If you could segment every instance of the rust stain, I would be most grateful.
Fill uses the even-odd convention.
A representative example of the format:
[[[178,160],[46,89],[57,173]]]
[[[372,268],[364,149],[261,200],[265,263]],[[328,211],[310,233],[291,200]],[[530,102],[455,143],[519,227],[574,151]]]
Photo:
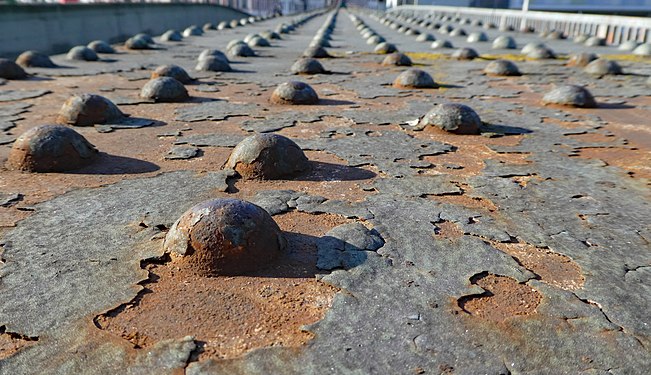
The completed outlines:
[[[500,209],[496,204],[489,199],[484,197],[472,195],[472,187],[466,183],[460,182],[455,182],[462,190],[463,194],[443,195],[434,195],[428,196],[428,198],[446,204],[458,205],[469,208],[486,210],[492,213],[496,212]]]
[[[472,316],[484,320],[496,322],[501,322],[510,318],[532,315],[536,313],[536,309],[542,300],[542,296],[539,292],[527,285],[518,283],[516,280],[505,276],[484,273],[472,278],[471,282],[479,286],[487,292],[480,295],[474,295],[462,297],[457,301],[460,308]]]
[[[463,206],[463,207],[472,208],[484,209],[493,212],[497,211],[498,207],[490,200],[485,198],[479,197],[473,197],[466,194],[460,195],[454,195],[432,196],[428,196],[428,198],[444,203]]]
[[[435,227],[435,238],[444,238],[449,240],[454,241],[464,236],[464,232],[456,223],[445,220],[439,221],[441,222],[434,223]]]
[[[576,290],[583,287],[585,279],[581,270],[580,266],[569,257],[546,248],[537,247],[527,243],[504,243],[493,241],[490,244],[497,249],[513,257],[526,268],[539,276],[541,281],[553,286],[566,290]]]
[[[242,276],[226,277],[201,277],[174,266],[174,262],[163,264],[150,264],[147,268],[150,273],[150,280],[145,286],[145,291],[132,303],[96,317],[95,322],[102,329],[129,341],[136,348],[147,348],[162,340],[193,335],[200,346],[198,357],[200,361],[207,358],[226,359],[238,357],[254,349],[273,346],[300,347],[313,338],[313,334],[300,328],[321,320],[329,308],[338,289],[316,279],[316,238],[335,226],[350,221],[339,216],[328,214],[314,215],[294,211],[274,217],[285,234],[288,242],[288,250],[282,258],[265,269]]]
[[[589,143],[593,142],[598,143],[610,143],[614,142],[617,138],[613,135],[604,134],[598,133],[584,133],[582,134],[575,134],[565,135],[569,138],[574,139],[581,142]]]
[[[10,332],[7,332],[5,326],[0,326],[0,360],[8,358],[14,355],[18,352],[37,343],[38,338],[33,338]]]
[[[587,159],[598,159],[603,161],[609,165],[617,166],[628,172],[629,176],[636,178],[647,179],[651,180],[651,151],[638,149],[610,148],[582,148],[577,151],[577,157]]]

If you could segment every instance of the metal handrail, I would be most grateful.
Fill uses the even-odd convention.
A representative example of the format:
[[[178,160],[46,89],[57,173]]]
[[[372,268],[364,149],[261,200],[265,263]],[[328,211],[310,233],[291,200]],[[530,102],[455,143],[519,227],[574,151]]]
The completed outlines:
[[[542,31],[558,30],[570,35],[587,34],[605,38],[608,43],[617,44],[629,40],[635,40],[639,42],[646,42],[651,40],[651,18],[639,17],[592,14],[576,14],[538,11],[526,11],[507,9],[481,8],[417,5],[400,5],[389,10],[389,12],[413,12],[420,15],[425,11],[450,16],[475,18],[501,26],[510,26],[517,30],[526,27],[531,27],[535,30]]]

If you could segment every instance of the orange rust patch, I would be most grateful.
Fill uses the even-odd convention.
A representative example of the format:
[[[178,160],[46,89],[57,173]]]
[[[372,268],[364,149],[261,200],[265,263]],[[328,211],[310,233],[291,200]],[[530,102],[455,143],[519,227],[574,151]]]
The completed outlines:
[[[14,206],[7,208],[0,208],[0,228],[6,228],[15,227],[18,222],[26,218],[31,215],[32,211],[21,211]],[[2,236],[3,231],[0,231],[0,239]]]
[[[474,197],[467,194],[463,194],[459,195],[450,195],[432,196],[428,196],[429,199],[435,200],[439,202],[444,203],[455,205],[459,205],[464,207],[478,209],[484,209],[490,212],[494,212],[498,210],[498,207],[490,200],[485,198],[479,197]]]
[[[265,269],[253,272],[245,276],[227,277],[201,277],[175,267],[173,263],[147,265],[151,276],[144,290],[135,301],[95,318],[97,326],[129,341],[137,348],[146,348],[161,340],[193,335],[200,345],[198,359],[213,358],[235,358],[253,349],[273,346],[300,347],[313,337],[312,333],[301,330],[301,326],[311,324],[321,320],[339,289],[316,280],[316,236],[321,236],[331,228],[349,221],[340,216],[328,214],[315,215],[292,211],[275,217],[288,241],[288,249],[281,259]]]
[[[425,131],[432,139],[453,145],[457,147],[456,151],[438,155],[430,156],[424,156],[422,160],[432,163],[434,167],[427,169],[423,169],[421,173],[426,174],[449,174],[454,176],[467,177],[479,175],[485,167],[485,160],[493,160],[507,164],[517,164],[519,165],[531,163],[527,159],[529,155],[521,153],[498,153],[489,148],[488,145],[494,145],[515,146],[520,142],[521,136],[516,136],[496,138],[492,139],[479,136],[457,135],[446,133],[440,130],[433,129]],[[417,132],[413,134],[417,137]]]
[[[648,113],[645,113],[644,121],[639,124],[623,123],[610,123],[606,125],[606,129],[610,131],[618,137],[626,139],[630,146],[639,148],[647,151],[651,150],[651,130],[648,126]]]
[[[474,176],[480,174],[485,167],[483,159],[471,154],[471,153],[462,152],[458,150],[457,152],[441,154],[442,155],[428,156],[424,156],[422,160],[433,164],[432,168],[422,170],[422,174],[448,174],[453,176],[466,177]]]
[[[599,159],[610,165],[619,167],[627,171],[633,177],[647,179],[651,179],[651,152],[647,150],[638,150],[618,148],[583,148],[577,150],[578,157],[586,159]]]
[[[312,278],[266,277],[205,278],[180,274],[175,269],[164,266],[150,268],[151,276],[159,280],[147,286],[146,293],[137,304],[99,316],[96,321],[100,327],[131,342],[135,347],[146,348],[161,340],[193,335],[199,342],[203,342],[200,358],[234,358],[256,348],[275,346],[300,347],[312,338],[312,333],[301,331],[300,326],[314,323],[322,318],[332,302],[336,289]]]
[[[500,322],[512,317],[532,315],[536,313],[536,309],[542,300],[542,296],[539,292],[527,285],[518,283],[516,280],[505,276],[484,273],[472,278],[471,282],[486,290],[485,294],[461,297],[458,301],[458,306],[472,316],[482,319],[496,322]]]
[[[504,146],[517,146],[525,135],[513,135],[490,138],[480,135],[460,135],[448,132],[433,126],[428,126],[423,131],[409,133],[417,138],[428,138],[443,142],[449,143],[459,147],[495,145]]]
[[[532,162],[527,158],[531,155],[528,153],[498,153],[495,159],[501,162],[509,164],[515,164],[522,165],[529,164]]]
[[[286,232],[297,232],[312,236],[322,236],[331,229],[337,226],[351,222],[350,220],[338,215],[328,213],[318,214],[313,214],[297,211],[289,211],[289,212],[273,216],[274,219],[280,228]]]
[[[435,234],[437,238],[440,237],[448,239],[454,241],[464,236],[464,231],[456,224],[446,220],[440,222],[434,223],[435,227]]]
[[[3,360],[12,356],[21,350],[25,348],[34,345],[38,339],[26,338],[21,336],[17,334],[6,332],[5,326],[0,326],[0,360]]]
[[[581,270],[580,266],[567,256],[545,248],[540,248],[527,243],[511,243],[491,242],[491,245],[497,249],[512,256],[524,267],[538,275],[543,282],[556,287],[567,290],[575,290],[583,287],[585,280]]]

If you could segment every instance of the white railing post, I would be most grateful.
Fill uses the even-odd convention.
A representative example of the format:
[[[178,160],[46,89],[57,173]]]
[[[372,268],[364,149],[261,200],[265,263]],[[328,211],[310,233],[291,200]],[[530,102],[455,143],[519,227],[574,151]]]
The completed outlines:
[[[522,10],[522,17],[520,26],[520,30],[525,30],[527,26],[527,13],[529,9],[529,0],[525,0],[523,1]]]

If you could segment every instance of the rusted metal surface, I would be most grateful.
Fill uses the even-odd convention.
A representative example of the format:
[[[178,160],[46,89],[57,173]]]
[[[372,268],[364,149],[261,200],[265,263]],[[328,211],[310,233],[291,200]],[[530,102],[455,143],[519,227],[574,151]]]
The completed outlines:
[[[34,173],[0,168],[0,373],[266,374],[381,373],[635,373],[651,369],[649,312],[649,191],[651,138],[648,127],[651,104],[647,80],[651,73],[647,58],[610,46],[590,46],[547,34],[500,31],[488,23],[395,14],[388,16],[341,9],[337,12],[258,21],[235,19],[232,28],[212,29],[177,43],[154,37],[155,49],[131,50],[116,44],[116,54],[91,62],[66,60],[64,55],[50,56],[58,68],[27,68],[28,78],[0,82],[0,160],[5,164],[17,136],[41,124],[53,122],[66,99],[84,92],[104,96],[124,115],[115,120],[74,129],[99,150],[91,165],[65,173]],[[269,262],[254,257],[255,267],[228,275],[215,273],[213,251],[193,260],[163,246],[175,222],[191,207],[216,198],[251,202],[268,213],[263,226],[286,239],[286,246]],[[222,168],[241,141],[259,133],[286,136],[307,159],[310,167],[280,179],[240,178],[248,169]],[[331,58],[319,60],[329,73],[300,76],[319,96],[317,104],[297,106],[269,103],[275,88],[293,78],[292,65],[315,40],[329,42]],[[257,57],[231,57],[232,72],[192,71],[206,48],[226,51],[228,42],[270,30],[284,32],[270,47],[256,48]],[[181,102],[155,102],[138,95],[158,65],[179,65],[195,79],[184,86],[189,97]],[[391,83],[409,67],[385,65],[366,40],[374,34],[393,44],[438,84],[439,88],[396,88]],[[484,32],[490,41],[507,34],[519,49],[529,43],[544,43],[558,59],[534,59],[448,33],[461,26],[468,34]],[[469,134],[459,134],[424,124],[428,113],[446,103],[471,107],[474,116],[437,116],[452,128],[460,119],[477,127]],[[585,108],[542,103],[552,88],[570,84],[588,89],[598,106]],[[565,64],[570,54],[586,52],[619,63],[624,74],[597,76]],[[476,60],[460,60],[415,38],[427,32],[478,52]],[[501,59],[516,63],[520,76],[495,76],[483,73],[489,64]],[[234,227],[222,232],[236,244],[252,220],[242,220],[232,211]],[[222,239],[214,229],[188,226],[180,245],[194,227],[203,237],[191,249]],[[268,239],[261,250],[274,252],[274,242]]]

